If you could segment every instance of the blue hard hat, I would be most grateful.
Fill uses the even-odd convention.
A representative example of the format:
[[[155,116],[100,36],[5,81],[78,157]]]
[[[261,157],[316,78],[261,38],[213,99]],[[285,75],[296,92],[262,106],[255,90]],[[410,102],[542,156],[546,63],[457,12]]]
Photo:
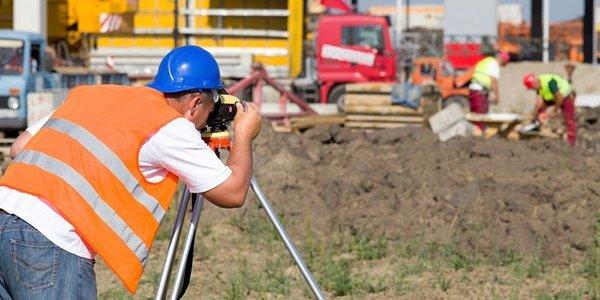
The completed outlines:
[[[223,88],[218,65],[213,56],[207,51],[199,46],[188,45],[172,49],[162,60],[159,66],[157,74],[152,81],[147,84],[148,87],[152,88],[164,93],[174,93],[189,90],[212,89],[218,89]]]

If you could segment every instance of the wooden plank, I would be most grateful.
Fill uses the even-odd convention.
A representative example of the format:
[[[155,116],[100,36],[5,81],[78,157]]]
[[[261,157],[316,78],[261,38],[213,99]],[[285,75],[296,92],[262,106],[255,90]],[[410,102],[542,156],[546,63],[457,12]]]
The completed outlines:
[[[469,121],[474,122],[478,122],[502,124],[509,124],[515,121],[519,121],[523,118],[521,116],[514,114],[494,114],[492,113],[488,114],[466,113],[465,118]]]
[[[375,129],[385,129],[398,128],[402,128],[410,126],[414,126],[414,124],[398,123],[391,123],[393,122],[388,123],[366,122],[347,121],[345,124],[346,127],[354,128]]]
[[[344,97],[345,106],[355,106],[359,105],[372,106],[377,106],[392,105],[392,101],[391,96],[387,95],[379,94],[346,94]]]
[[[500,130],[499,135],[503,138],[508,138],[511,133],[512,132],[513,132],[515,128],[520,122],[520,120],[515,120],[507,125],[505,129]],[[518,135],[517,136],[518,138]]]
[[[275,132],[284,133],[289,133],[293,132],[292,128],[290,124],[286,123],[277,122],[273,121],[272,123],[271,121],[271,126]]]
[[[312,116],[296,117],[291,119],[291,127],[295,130],[299,130],[308,128],[313,127],[320,124],[344,124],[345,120],[345,114],[336,114],[334,115],[322,115]]]
[[[391,94],[393,86],[396,84],[392,82],[388,83],[380,82],[366,82],[364,83],[350,83],[345,85],[346,93],[374,93]]]
[[[424,122],[424,118],[420,116],[406,116],[384,115],[385,116],[379,115],[360,115],[348,114],[346,117],[347,122],[350,121],[376,122],[387,122],[410,123],[420,123]]]
[[[344,109],[347,114],[364,114],[387,115],[412,115],[414,116],[422,114],[421,111],[397,105],[381,106],[356,105],[355,105],[350,106],[346,106]]]

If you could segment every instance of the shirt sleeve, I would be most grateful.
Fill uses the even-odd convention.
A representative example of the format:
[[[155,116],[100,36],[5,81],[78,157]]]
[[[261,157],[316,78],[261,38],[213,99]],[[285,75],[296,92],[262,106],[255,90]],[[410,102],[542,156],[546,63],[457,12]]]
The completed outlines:
[[[500,77],[500,67],[499,63],[495,62],[490,64],[489,75],[490,76],[494,78],[499,79]]]
[[[37,134],[37,133],[49,119],[52,114],[52,113],[47,116],[37,121],[26,129],[27,132],[33,136],[33,135]]]
[[[232,172],[216,155],[212,149],[203,141],[200,134],[195,128],[193,124],[184,118],[179,118],[172,121],[159,130],[148,142],[157,164],[178,176],[187,186],[192,193],[203,193],[216,187],[228,179]]]

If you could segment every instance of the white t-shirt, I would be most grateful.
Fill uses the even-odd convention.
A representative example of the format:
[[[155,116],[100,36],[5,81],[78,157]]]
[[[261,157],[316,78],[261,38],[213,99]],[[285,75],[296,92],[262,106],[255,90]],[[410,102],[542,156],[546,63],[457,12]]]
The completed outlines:
[[[488,66],[489,67],[486,74],[487,75],[498,80],[499,80],[500,76],[500,64],[496,61],[498,60],[494,60],[492,64],[491,62]],[[480,84],[474,81],[473,80],[469,86],[470,89],[475,90],[482,90],[485,88]]]
[[[153,183],[159,182],[165,178],[169,171],[179,176],[192,193],[203,193],[221,184],[231,175],[231,171],[204,142],[193,124],[185,118],[177,118],[159,129],[140,149],[139,158],[140,169],[146,180]],[[96,256],[92,249],[85,244],[73,227],[42,199],[35,196],[17,191],[8,187],[0,186],[0,208],[19,217],[34,227],[51,241],[64,250],[79,256],[90,259]],[[30,134],[35,135],[49,118],[49,116],[32,125],[27,130]]]

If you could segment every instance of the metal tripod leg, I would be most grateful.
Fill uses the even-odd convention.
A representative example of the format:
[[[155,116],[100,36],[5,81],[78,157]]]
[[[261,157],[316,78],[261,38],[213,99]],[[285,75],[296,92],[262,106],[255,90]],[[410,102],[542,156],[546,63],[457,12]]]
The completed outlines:
[[[175,258],[176,251],[181,233],[181,231],[185,217],[186,211],[190,197],[189,190],[185,187],[181,197],[179,206],[173,230],[171,234],[171,239],[168,248],[167,254],[156,296],[155,300],[161,300],[165,299],[171,272],[172,265]]]
[[[251,177],[251,188],[265,210],[267,215],[284,243],[286,247],[308,284],[315,297],[320,300],[325,299],[325,298],[317,283],[303,261],[276,214],[274,212],[271,206],[259,185],[254,176]]]
[[[192,218],[189,231],[188,231],[186,240],[184,248],[176,278],[175,283],[171,297],[172,300],[177,300],[178,295],[183,285],[185,275],[186,263],[191,251],[193,250],[192,247],[198,225],[199,220],[201,211],[203,206],[204,199],[201,195],[197,194],[196,202],[193,209]]]

